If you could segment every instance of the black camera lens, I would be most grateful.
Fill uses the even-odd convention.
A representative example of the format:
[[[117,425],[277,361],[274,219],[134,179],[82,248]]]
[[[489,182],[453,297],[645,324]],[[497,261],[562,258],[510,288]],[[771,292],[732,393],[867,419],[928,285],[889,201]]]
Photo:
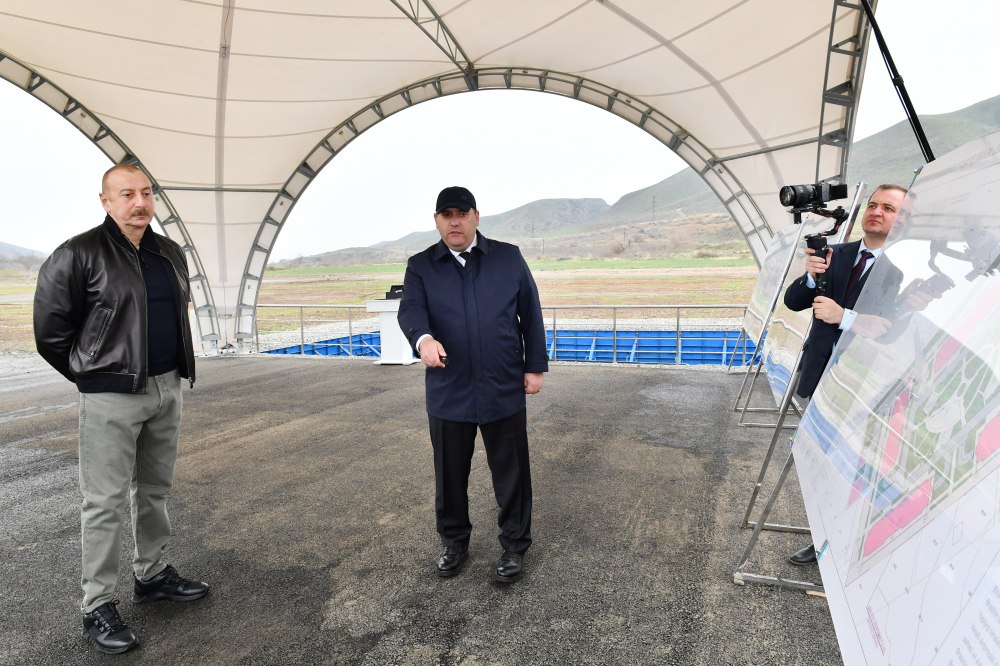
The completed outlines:
[[[779,199],[782,206],[789,207],[801,207],[809,204],[814,198],[816,194],[816,185],[793,185],[791,186],[783,186],[779,191]]]
[[[812,206],[821,205],[831,200],[847,198],[847,185],[831,185],[827,183],[784,186],[779,190],[779,200],[784,207],[802,208]]]

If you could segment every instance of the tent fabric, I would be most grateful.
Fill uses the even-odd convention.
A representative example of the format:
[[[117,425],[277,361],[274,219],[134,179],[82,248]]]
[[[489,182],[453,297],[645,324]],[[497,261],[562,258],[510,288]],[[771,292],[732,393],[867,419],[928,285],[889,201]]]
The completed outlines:
[[[575,98],[626,118],[671,148],[704,178],[733,216],[759,262],[777,232],[792,221],[776,198],[782,184],[844,179],[867,42],[867,27],[861,7],[838,0],[790,4],[784,0],[715,0],[701,4],[672,0],[287,0],[279,5],[263,0],[185,0],[127,3],[114,0],[8,0],[0,10],[0,76],[40,99],[79,128],[115,162],[130,161],[145,167],[157,188],[157,215],[166,233],[184,245],[192,265],[200,331],[207,350],[252,338],[257,291],[268,255],[290,209],[318,172],[360,133],[409,106],[445,95],[500,88],[533,90]]]

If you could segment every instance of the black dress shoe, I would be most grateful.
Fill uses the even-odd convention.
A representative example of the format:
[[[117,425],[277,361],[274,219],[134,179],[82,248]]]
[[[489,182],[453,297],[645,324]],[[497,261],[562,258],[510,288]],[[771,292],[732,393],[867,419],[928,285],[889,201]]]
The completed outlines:
[[[114,600],[97,607],[89,613],[84,614],[82,636],[87,639],[98,651],[108,654],[118,654],[123,653],[137,646],[139,640],[122,620],[116,608],[119,600]]]
[[[436,563],[436,572],[439,577],[450,577],[458,574],[462,567],[468,556],[468,549],[467,545],[454,545],[450,546],[446,546]]]
[[[168,565],[165,569],[148,581],[134,580],[134,591],[132,602],[136,604],[148,601],[168,600],[173,601],[193,601],[203,597],[209,592],[209,585],[203,582],[189,580],[179,575],[173,567]]]
[[[521,554],[509,551],[504,551],[499,560],[496,570],[495,580],[502,583],[512,583],[518,580],[523,574],[523,555]]]
[[[793,564],[798,566],[802,566],[817,563],[817,558],[815,548],[813,544],[810,544],[789,556],[788,561]]]

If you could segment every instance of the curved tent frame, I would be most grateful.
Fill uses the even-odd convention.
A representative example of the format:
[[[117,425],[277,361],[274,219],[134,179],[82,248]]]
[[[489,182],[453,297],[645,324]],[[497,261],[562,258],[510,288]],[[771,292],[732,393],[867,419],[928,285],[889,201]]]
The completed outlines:
[[[267,259],[290,210],[314,178],[349,142],[385,118],[416,104],[447,95],[489,89],[531,90],[564,96],[597,106],[635,124],[675,152],[703,178],[732,215],[759,263],[777,231],[790,223],[775,194],[782,184],[807,180],[844,182],[867,41],[867,23],[860,5],[836,0],[801,8],[793,24],[781,0],[726,0],[708,8],[670,1],[653,5],[636,0],[554,0],[542,6],[523,0],[483,7],[458,0],[390,0],[384,6],[362,0],[340,0],[336,16],[319,0],[297,0],[290,11],[274,11],[262,0],[208,0],[168,10],[156,5],[139,18],[190,26],[194,20],[214,18],[215,33],[208,26],[166,43],[131,38],[127,24],[118,35],[94,29],[96,8],[80,8],[70,0],[39,4],[23,0],[0,14],[5,51],[0,51],[0,76],[38,98],[78,128],[114,162],[133,162],[145,168],[157,190],[157,215],[167,235],[180,242],[190,260],[200,336],[208,351],[252,337],[257,295]],[[166,66],[165,55],[183,56],[163,90],[140,84],[143,68],[128,68],[121,81],[104,80],[102,68],[132,55],[145,66]],[[284,99],[280,83],[311,67],[331,72],[326,88],[337,88],[336,70],[363,93],[330,97],[327,89],[315,91],[310,99],[292,98],[308,89],[295,82]],[[347,45],[310,44],[308,57],[293,55],[313,23],[361,33]],[[327,129],[302,129],[292,116],[315,106],[336,107],[309,118],[317,123],[353,108]],[[671,87],[632,94],[651,80],[664,87],[659,71],[669,63]],[[385,58],[374,58],[365,48],[374,25]],[[754,85],[770,91],[776,107],[761,106]],[[432,73],[392,87],[391,82],[428,68]],[[271,146],[278,157],[266,162],[252,158]],[[70,47],[45,50],[55,34]],[[273,180],[282,163],[291,173],[280,182]],[[118,6],[117,0],[97,0],[104,10]],[[235,50],[242,38],[257,51]],[[189,114],[162,112],[170,103]],[[260,77],[275,90],[254,88]],[[310,147],[302,142],[321,131]],[[816,81],[799,82],[803,72]],[[754,26],[768,32],[754,37]]]
[[[214,343],[219,340],[218,321],[210,285],[197,250],[185,228],[183,221],[152,174],[113,131],[92,112],[50,80],[0,51],[0,76],[24,90],[48,106],[79,130],[115,164],[132,164],[142,168],[150,180],[154,193],[155,214],[167,236],[179,244],[186,255],[190,269],[191,294],[197,316],[198,328],[203,342]]]
[[[415,104],[447,95],[490,89],[530,90],[551,93],[573,98],[604,109],[629,121],[653,136],[676,153],[705,180],[729,210],[756,257],[763,257],[773,234],[753,200],[742,196],[743,191],[738,178],[720,160],[681,127],[658,111],[621,92],[573,75],[525,68],[503,68],[451,74],[420,82],[386,96],[363,109],[334,129],[298,167],[277,196],[268,215],[262,223],[246,266],[240,296],[256,295],[267,259],[285,219],[297,200],[323,167],[353,140],[382,120]],[[256,302],[247,300],[238,304],[237,339],[252,338],[252,320]]]

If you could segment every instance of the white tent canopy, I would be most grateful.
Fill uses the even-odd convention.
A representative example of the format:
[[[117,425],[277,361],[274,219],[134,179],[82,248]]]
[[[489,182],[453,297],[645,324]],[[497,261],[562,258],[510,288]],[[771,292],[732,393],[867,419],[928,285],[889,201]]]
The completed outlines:
[[[157,215],[165,231],[188,252],[201,337],[208,350],[252,337],[256,299],[267,258],[288,213],[314,177],[351,140],[386,117],[434,97],[486,89],[523,89],[558,94],[592,104],[630,121],[672,149],[702,176],[729,210],[759,261],[777,232],[792,222],[776,197],[782,184],[820,181],[843,182],[863,72],[868,27],[860,5],[840,0],[789,3],[785,0],[544,0],[284,0],[158,0],[140,3],[109,0],[7,0],[0,11],[0,76],[37,97],[76,126],[114,161],[140,163],[157,188]]]

